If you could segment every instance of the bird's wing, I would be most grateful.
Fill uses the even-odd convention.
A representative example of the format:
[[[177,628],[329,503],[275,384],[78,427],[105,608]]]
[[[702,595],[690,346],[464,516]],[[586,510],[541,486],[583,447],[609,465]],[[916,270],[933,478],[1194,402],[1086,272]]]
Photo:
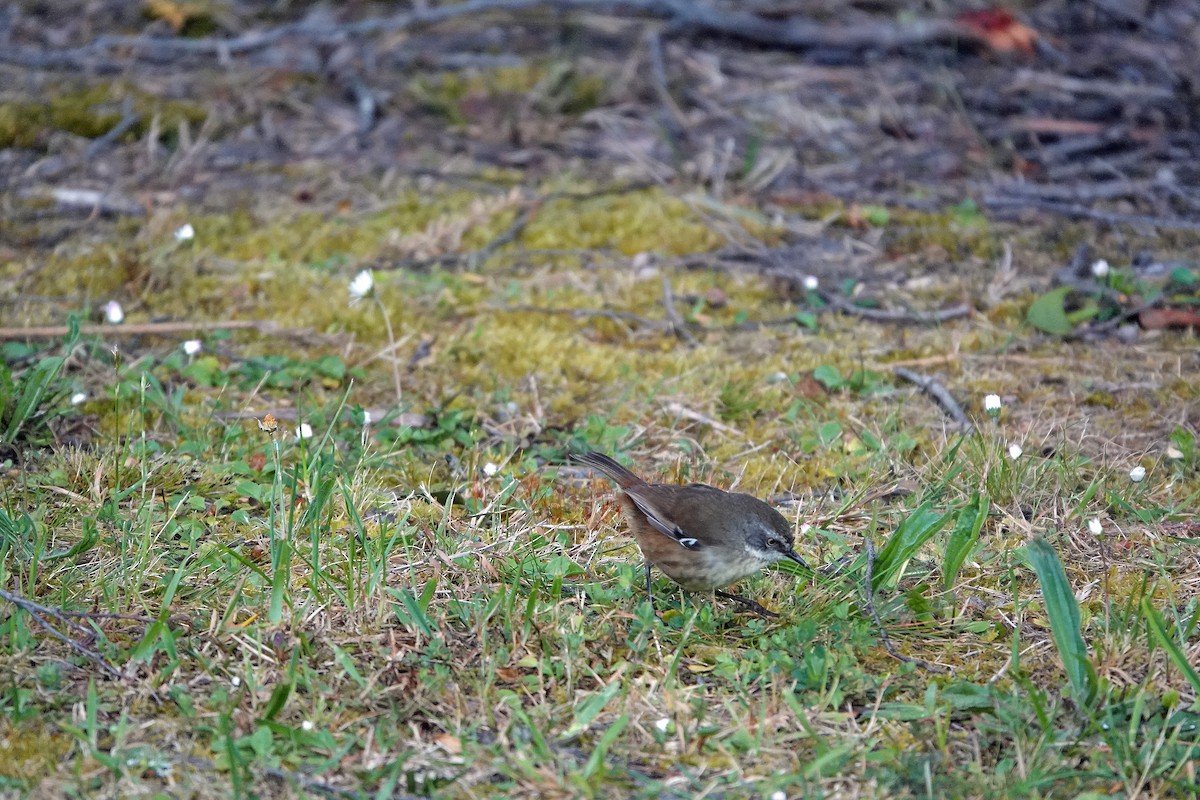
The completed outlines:
[[[652,498],[648,496],[649,493],[639,491],[640,487],[631,489],[627,488],[625,492],[639,512],[641,512],[651,526],[673,540],[686,549],[697,550],[703,546],[699,539],[690,535],[674,521],[671,515],[664,513],[654,505]]]

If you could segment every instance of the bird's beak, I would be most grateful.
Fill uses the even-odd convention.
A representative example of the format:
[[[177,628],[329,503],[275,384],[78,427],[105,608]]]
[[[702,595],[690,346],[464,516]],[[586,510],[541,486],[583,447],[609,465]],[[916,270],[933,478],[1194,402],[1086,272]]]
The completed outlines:
[[[807,569],[810,569],[806,562],[802,558],[792,547],[783,553],[788,558],[796,562]]]

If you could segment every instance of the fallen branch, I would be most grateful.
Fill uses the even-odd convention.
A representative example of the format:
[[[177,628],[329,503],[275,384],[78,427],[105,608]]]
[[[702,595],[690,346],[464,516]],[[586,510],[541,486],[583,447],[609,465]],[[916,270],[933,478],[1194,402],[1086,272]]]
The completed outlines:
[[[81,334],[108,336],[167,335],[219,330],[254,329],[261,333],[278,331],[277,323],[267,320],[226,320],[222,321],[190,321],[151,323],[132,323],[116,325],[98,324],[80,325]],[[39,326],[35,327],[0,328],[0,340],[60,338],[70,334],[69,326]]]
[[[1074,219],[1088,219],[1111,224],[1143,225],[1172,230],[1200,231],[1200,221],[1173,217],[1163,217],[1102,211],[1085,206],[1036,198],[989,195],[984,198],[985,205],[998,216],[1023,211],[1042,211]]]
[[[729,11],[691,0],[470,0],[445,6],[424,6],[390,16],[331,25],[323,18],[313,18],[228,38],[197,38],[108,35],[82,47],[40,52],[26,47],[0,48],[0,62],[45,69],[88,69],[110,72],[132,62],[160,63],[175,62],[181,57],[197,56],[226,64],[234,58],[262,51],[290,38],[321,45],[331,45],[379,34],[389,34],[432,26],[452,19],[495,12],[514,13],[546,8],[563,11],[575,10],[618,17],[647,17],[662,20],[669,34],[697,33],[728,37],[761,46],[792,50],[830,48],[851,51],[887,51],[933,44],[984,46],[979,33],[953,20],[923,20],[907,23],[880,22],[851,25],[828,25],[795,18],[769,19],[755,14]],[[123,51],[124,58],[112,58],[114,51]]]
[[[967,316],[973,312],[971,306],[964,304],[932,312],[888,310],[859,306],[840,296],[822,291],[818,293],[827,304],[843,313],[877,322],[931,325]]]
[[[92,615],[81,612],[69,612],[46,606],[13,593],[0,589],[0,598],[7,600],[22,610],[52,636],[67,645],[72,649],[98,665],[106,672],[114,677],[121,678],[122,674],[101,654],[64,634],[48,622],[46,617],[52,617],[66,627],[85,637],[91,637],[94,632],[70,620],[70,616],[87,617]]]
[[[584,309],[544,307],[525,305],[495,307],[491,309],[498,312],[515,313],[527,313],[568,316],[575,319],[602,318],[618,322],[632,322],[651,329],[665,330],[669,329],[669,324],[657,320],[653,320],[630,312],[602,309]]]
[[[962,408],[946,388],[932,377],[914,371],[905,367],[895,367],[893,371],[896,376],[916,385],[937,402],[958,425],[963,432],[971,432],[974,427]]]
[[[269,413],[279,421],[294,422],[301,420],[300,412],[293,408],[278,408],[264,411],[245,410],[234,412],[218,412],[213,415],[213,419],[222,422],[233,422],[259,420]],[[432,419],[429,415],[412,412],[400,413],[388,419],[389,410],[384,408],[364,409],[375,426],[387,419],[392,427],[427,428],[432,427]],[[352,411],[345,411],[339,419],[343,422],[353,421]]]

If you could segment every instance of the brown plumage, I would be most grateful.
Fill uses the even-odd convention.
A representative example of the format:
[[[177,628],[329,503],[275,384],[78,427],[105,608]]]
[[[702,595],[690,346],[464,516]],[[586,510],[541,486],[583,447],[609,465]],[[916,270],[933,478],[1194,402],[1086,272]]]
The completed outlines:
[[[724,491],[704,484],[649,484],[604,454],[591,452],[571,457],[575,461],[601,471],[621,488],[618,496],[627,525],[646,560],[648,593],[650,585],[649,568],[652,564],[688,591],[710,591],[740,602],[763,614],[774,615],[756,602],[718,591],[785,557],[807,566],[794,549],[791,525],[777,510],[751,495]]]

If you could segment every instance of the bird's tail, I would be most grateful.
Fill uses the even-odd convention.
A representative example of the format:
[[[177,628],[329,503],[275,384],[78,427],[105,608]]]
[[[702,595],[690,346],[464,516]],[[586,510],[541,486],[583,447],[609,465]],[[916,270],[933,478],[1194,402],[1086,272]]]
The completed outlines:
[[[598,452],[593,451],[582,454],[574,454],[570,456],[571,461],[599,470],[623,488],[639,485],[645,483],[642,479],[609,457]]]

